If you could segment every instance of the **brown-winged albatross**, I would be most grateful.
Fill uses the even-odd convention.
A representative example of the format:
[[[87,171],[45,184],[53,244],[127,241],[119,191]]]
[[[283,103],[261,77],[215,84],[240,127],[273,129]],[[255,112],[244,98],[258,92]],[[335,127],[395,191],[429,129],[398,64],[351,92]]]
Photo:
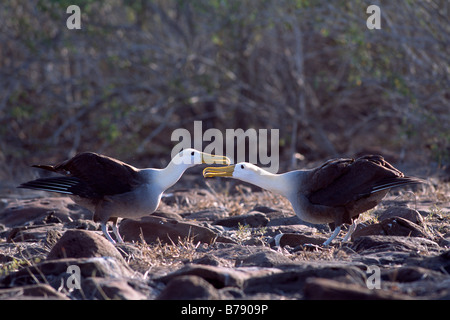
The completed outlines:
[[[55,165],[33,165],[35,167],[63,174],[66,176],[42,178],[21,184],[18,188],[27,188],[69,194],[75,202],[94,212],[93,220],[100,223],[104,234],[109,241],[115,243],[107,231],[107,222],[112,220],[114,233],[118,242],[123,242],[117,227],[118,218],[138,218],[150,214],[156,210],[160,202],[163,192],[178,181],[186,169],[198,164],[206,163],[230,164],[229,159],[223,156],[212,155],[200,152],[194,149],[186,149],[175,155],[166,168],[161,169],[149,168],[139,169],[113,158],[90,152],[81,153],[68,160]]]
[[[316,224],[328,223],[334,232],[323,244],[328,246],[334,238],[339,234],[342,224],[352,224],[343,241],[347,241],[356,227],[356,220],[360,214],[376,206],[388,192],[392,188],[410,184],[427,183],[419,178],[407,177],[378,155],[369,155],[354,159],[333,159],[316,168],[308,170],[298,170],[287,172],[283,174],[272,174],[252,164],[244,162],[224,167],[209,167],[204,169],[203,173],[204,177],[231,177],[254,184],[260,187],[283,195],[290,201],[297,216],[304,221]]]

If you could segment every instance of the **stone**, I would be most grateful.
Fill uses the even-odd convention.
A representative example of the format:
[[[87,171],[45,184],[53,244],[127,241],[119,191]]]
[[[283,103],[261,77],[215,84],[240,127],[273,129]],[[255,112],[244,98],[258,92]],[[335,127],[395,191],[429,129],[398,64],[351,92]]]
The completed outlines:
[[[48,225],[37,225],[16,227],[11,230],[7,237],[7,241],[16,243],[19,242],[32,242],[45,241],[49,232],[57,232],[62,231],[63,227],[61,224],[50,224]]]
[[[253,228],[263,227],[268,224],[269,220],[264,214],[260,212],[253,211],[246,214],[228,217],[214,222],[214,224],[223,226],[231,228],[238,228],[239,225],[247,225]]]
[[[59,240],[53,247],[49,253],[46,259],[79,258],[102,257],[107,256],[112,257],[124,263],[122,256],[112,243],[107,240],[104,236],[92,231],[80,230],[67,230]]]
[[[49,197],[44,199],[35,199],[17,200],[10,202],[0,214],[0,223],[8,227],[12,227],[36,224],[42,224],[53,219],[59,219],[55,221],[69,222],[75,219],[85,218],[92,219],[92,213],[88,210],[76,204],[68,197]]]
[[[184,241],[187,239],[193,239],[193,242],[212,243],[216,240],[218,235],[210,229],[191,222],[185,222],[154,216],[140,218],[139,220],[127,219],[122,220],[120,224],[119,231],[124,241],[141,241],[141,234],[147,243],[154,243],[158,241],[158,239],[163,243],[178,243],[179,239]]]
[[[147,298],[145,294],[136,290],[131,286],[127,283],[129,282],[125,279],[111,278],[89,277],[82,281],[82,287],[84,296],[85,295],[84,299],[94,300],[111,300],[109,299],[118,300],[143,300]]]
[[[198,221],[214,221],[228,217],[229,213],[225,208],[219,207],[214,207],[203,210],[201,210],[190,213],[185,213],[181,215],[186,219]]]
[[[40,283],[36,284],[14,287],[12,288],[0,289],[0,300],[17,300],[21,299],[25,300],[34,299],[57,300],[70,300],[65,295],[59,292],[49,285]]]
[[[279,242],[280,247],[289,246],[293,248],[300,245],[310,244],[319,245],[319,246],[323,244],[327,239],[327,238],[322,236],[316,235],[308,235],[292,233],[283,233],[283,234],[275,237]],[[274,241],[274,245],[275,243],[277,241]]]
[[[361,280],[365,278],[365,275],[361,269],[355,266],[338,263],[332,263],[310,264],[307,263],[289,267],[291,268],[282,272],[270,274],[266,276],[248,278],[244,284],[244,291],[246,294],[265,293],[272,293],[283,292],[287,294],[302,294],[307,279],[312,278],[326,278],[332,279],[350,277],[351,274],[351,279],[357,278]]]
[[[192,263],[196,264],[205,265],[215,266],[219,266],[223,263],[223,259],[221,259],[213,255],[206,255],[201,258],[193,260]]]
[[[259,252],[243,258],[236,260],[236,266],[241,267],[257,266],[260,267],[270,267],[268,268],[275,267],[285,265],[292,264],[292,261],[287,257],[282,254],[272,250],[267,251]]]
[[[369,289],[359,285],[349,283],[345,283],[331,279],[315,278],[311,278],[306,281],[304,292],[305,298],[309,300],[409,300],[413,298],[402,294],[390,292],[390,291],[379,289]]]
[[[383,221],[383,220],[395,217],[400,217],[420,226],[424,226],[425,225],[424,220],[421,214],[416,210],[405,207],[397,207],[393,206],[388,208],[384,211],[378,215],[378,217],[379,221]]]
[[[157,298],[159,300],[195,300],[199,299],[204,300],[215,300],[220,298],[217,290],[209,282],[198,276],[192,275],[184,275],[172,279],[163,290]]]
[[[172,212],[169,212],[157,211],[153,213],[150,215],[155,216],[162,217],[164,218],[178,220],[180,221],[183,220],[183,217],[180,215],[176,213]]]
[[[71,258],[55,260],[47,260],[36,264],[32,266],[26,266],[15,272],[9,274],[3,279],[2,284],[8,287],[29,285],[34,284],[38,281],[38,283],[48,283],[54,288],[58,288],[67,283],[68,278],[73,274],[68,267],[73,266],[79,267],[81,280],[92,276],[101,277],[121,278],[123,277],[130,278],[135,274],[127,265],[111,257],[96,257],[94,258]]]
[[[274,268],[262,268],[248,267],[230,268],[218,266],[189,264],[178,270],[156,280],[166,283],[177,277],[181,276],[192,275],[197,276],[207,281],[217,289],[221,289],[227,287],[233,287],[242,288],[244,284],[249,278],[266,276],[281,271]]]
[[[450,249],[437,255],[423,258],[418,258],[420,257],[410,259],[407,263],[408,266],[417,266],[431,270],[438,271],[448,275],[450,272]]]
[[[255,206],[252,210],[252,211],[256,211],[261,212],[265,214],[274,212],[278,212],[279,210],[277,209],[262,205],[255,205]]]
[[[439,281],[444,280],[447,276],[440,272],[416,266],[401,266],[403,267],[396,268],[388,271],[382,278],[382,280],[387,280],[393,282],[406,283],[417,282],[415,281],[436,279]]]
[[[417,237],[389,236],[370,235],[368,236],[362,236],[355,239],[351,247],[354,250],[359,253],[366,251],[411,251],[428,251],[433,249],[438,250],[440,246],[435,242],[428,239]]]
[[[382,220],[380,223],[370,225],[366,227],[356,230],[352,235],[352,240],[356,239],[361,236],[376,235],[401,236],[410,237],[418,237],[429,238],[431,237],[425,229],[425,228],[414,223],[410,221],[400,217],[393,217]]]

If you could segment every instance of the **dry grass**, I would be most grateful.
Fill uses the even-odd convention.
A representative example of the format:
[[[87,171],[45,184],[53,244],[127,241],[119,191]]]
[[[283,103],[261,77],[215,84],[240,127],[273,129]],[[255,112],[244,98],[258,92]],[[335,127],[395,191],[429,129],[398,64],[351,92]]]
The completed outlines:
[[[36,265],[43,260],[45,260],[47,253],[48,255],[49,250],[42,245],[42,243],[5,243],[0,243],[0,261],[2,261],[0,264],[0,277],[8,275],[9,273],[17,271],[23,267]]]
[[[140,256],[131,255],[126,259],[131,268],[144,274],[144,278],[148,277],[150,273],[153,276],[166,273],[169,270],[173,270],[181,266],[186,263],[202,257],[205,255],[208,250],[208,245],[198,242],[194,242],[193,238],[187,237],[189,238],[183,239],[179,238],[177,243],[173,242],[169,244],[159,241],[155,243],[148,244],[142,238],[141,242],[135,244],[136,248],[140,251]]]
[[[317,248],[304,246],[301,250],[294,253],[289,256],[294,261],[337,261],[335,260],[343,261],[347,261],[351,259],[349,255],[346,250],[342,249],[342,247],[315,247]]]

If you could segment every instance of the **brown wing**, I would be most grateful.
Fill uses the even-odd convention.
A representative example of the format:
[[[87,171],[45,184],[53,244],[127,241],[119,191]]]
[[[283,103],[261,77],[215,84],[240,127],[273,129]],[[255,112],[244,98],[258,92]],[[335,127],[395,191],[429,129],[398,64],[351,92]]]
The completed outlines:
[[[355,160],[349,159],[342,159],[330,162],[312,172],[312,176],[317,179],[317,183],[308,196],[310,203],[333,207],[344,206],[351,202],[368,196],[372,193],[376,192],[404,184],[411,183],[411,179],[404,177],[403,173],[396,169],[391,165],[381,156],[376,155],[374,156],[364,156]]]
[[[356,160],[353,159],[333,159],[328,161],[321,166],[315,169],[311,170],[308,179],[309,193],[313,193],[326,188],[335,181],[337,180],[348,172],[351,164]]]
[[[81,181],[92,191],[98,195],[111,195],[123,193],[131,191],[137,183],[137,169],[127,164],[116,159],[90,152],[85,152],[79,154],[72,158],[54,166],[44,165],[35,165],[34,167],[40,168],[64,174],[70,177],[75,177]]]

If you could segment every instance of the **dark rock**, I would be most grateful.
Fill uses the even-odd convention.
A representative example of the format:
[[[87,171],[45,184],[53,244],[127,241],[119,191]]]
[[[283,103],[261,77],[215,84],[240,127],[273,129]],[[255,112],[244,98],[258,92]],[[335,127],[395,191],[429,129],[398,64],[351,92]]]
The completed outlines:
[[[19,242],[32,242],[45,241],[47,236],[48,232],[55,231],[62,231],[62,226],[59,224],[50,224],[48,225],[38,225],[17,227],[13,228],[10,232],[7,237],[7,241],[16,243]]]
[[[257,211],[265,214],[274,212],[278,212],[280,210],[272,208],[267,206],[259,205],[255,205],[255,207],[251,210],[253,211]]]
[[[436,256],[427,257],[423,257],[419,258],[420,257],[410,259],[406,264],[412,266],[410,265],[418,266],[424,268],[441,272],[448,274],[450,274],[450,249]]]
[[[251,238],[242,242],[242,245],[249,246],[264,246],[265,244],[264,240],[263,240],[259,238]]]
[[[247,225],[253,228],[263,227],[268,224],[269,220],[263,213],[254,211],[247,214],[229,217],[215,221],[214,224],[232,228],[236,228],[240,225]]]
[[[197,211],[190,213],[186,213],[182,214],[183,218],[191,220],[202,221],[214,221],[228,217],[229,213],[225,208],[218,207],[214,207],[204,210]]]
[[[369,236],[362,236],[355,239],[351,247],[351,248],[357,252],[370,251],[412,251],[426,251],[434,249],[440,249],[437,243],[433,241],[423,238],[415,237],[387,236],[371,235]]]
[[[153,213],[152,212],[152,216],[156,216],[165,218],[170,219],[179,220],[179,221],[183,220],[183,217],[180,215],[176,213],[172,212],[167,212],[157,211]]]
[[[110,300],[108,299],[120,300],[142,300],[147,298],[145,294],[136,290],[128,284],[127,279],[90,277],[82,281],[82,287],[84,295],[83,299]]]
[[[206,255],[201,258],[193,260],[192,263],[196,264],[205,265],[216,266],[220,266],[221,264],[221,259],[220,259],[213,255]]]
[[[99,229],[99,224],[95,222],[90,219],[77,219],[75,220],[65,224],[65,227],[73,229],[90,230],[94,231]]]
[[[120,233],[125,241],[141,241],[141,234],[143,235],[144,239],[147,243],[152,243],[157,242],[158,238],[162,243],[178,243],[178,239],[184,240],[189,239],[193,239],[194,242],[201,242],[210,244],[216,240],[217,234],[208,228],[189,222],[185,222],[153,216],[148,216],[138,220],[124,219],[120,224]]]
[[[276,269],[247,267],[239,268],[231,268],[215,266],[189,264],[178,270],[158,279],[160,281],[167,283],[176,277],[188,275],[192,275],[200,277],[208,282],[216,288],[219,289],[226,287],[233,287],[242,288],[244,282],[250,278],[265,276],[280,271]]]
[[[40,283],[48,283],[54,288],[58,288],[66,283],[72,273],[68,271],[69,266],[77,266],[80,270],[80,276],[81,280],[92,276],[101,277],[111,277],[115,278],[130,277],[135,273],[130,270],[128,266],[114,258],[108,257],[96,257],[94,258],[73,258],[54,260],[47,260],[32,266],[23,267],[16,272],[8,274],[3,280],[2,284],[8,287],[35,284],[37,280]]]
[[[299,245],[311,244],[318,245],[322,245],[327,239],[328,238],[316,235],[310,235],[310,236],[302,234],[288,233],[284,233],[275,238],[279,241],[279,245],[282,247],[286,246],[295,247]]]
[[[311,300],[408,300],[412,297],[380,289],[369,289],[356,284],[344,283],[343,282],[330,279],[316,278],[311,278],[306,281],[304,292],[305,298]]]
[[[393,218],[384,219],[381,223],[382,227],[385,231],[387,235],[398,236],[413,237],[417,237],[430,238],[430,235],[428,235],[424,228],[410,221],[400,217],[391,217]]]
[[[276,229],[280,232],[277,233],[290,233],[299,234],[310,235],[314,235],[318,232],[317,228],[304,225],[300,224],[293,224],[295,225],[290,225],[280,226]]]
[[[199,277],[203,279],[215,287],[219,289],[224,287],[231,286],[241,287],[243,282],[241,275],[229,268],[203,265],[196,265],[190,264],[170,274],[159,279],[158,280],[166,283],[177,277],[190,275]]]
[[[249,267],[247,266],[270,267],[276,267],[282,265],[292,264],[291,260],[282,254],[272,250],[267,250],[269,251],[259,252],[246,257],[236,260],[236,266],[240,267],[244,266]]]
[[[377,235],[397,236],[412,237],[418,237],[429,238],[431,237],[424,228],[410,221],[400,217],[393,217],[382,220],[384,221],[376,224],[370,225],[364,228],[356,230],[353,234],[352,237],[353,240],[358,238],[362,236]]]
[[[361,281],[365,279],[365,275],[361,269],[355,266],[349,265],[345,265],[341,263],[323,263],[319,264],[300,264],[296,267],[292,266],[290,270],[259,277],[252,277],[245,281],[244,288],[244,292],[247,294],[264,293],[272,293],[283,292],[287,294],[301,294],[307,279],[312,278],[330,278],[330,279],[351,277],[347,281],[354,281],[354,277]]]
[[[60,300],[68,300],[68,298],[63,294],[59,292],[49,285],[47,284],[33,284],[31,285],[21,286],[17,287],[4,289],[0,289],[0,300],[17,300],[22,299],[27,300],[31,299]]]
[[[171,280],[157,298],[159,300],[194,300],[198,299],[205,300],[214,300],[219,299],[219,294],[217,290],[207,281],[198,276],[192,275],[186,275],[184,276],[179,276]]]
[[[27,225],[31,225],[36,223],[41,224],[49,219],[49,215],[53,219],[58,219],[57,222],[69,222],[75,219],[83,218],[92,219],[92,213],[88,210],[77,205],[68,197],[57,197],[53,198],[18,200],[9,203],[0,214],[0,222],[6,226],[11,227]]]
[[[399,252],[395,251],[389,251],[388,246],[382,248],[377,248],[369,249],[361,251],[361,255],[354,255],[352,258],[354,262],[359,262],[363,263],[367,265],[397,265],[402,264],[406,261],[411,258],[410,250],[404,250]]]
[[[403,266],[392,270],[390,270],[383,275],[382,280],[387,280],[393,282],[408,283],[423,280],[429,280],[436,279],[440,280],[443,279],[443,274],[440,272],[420,267],[414,266]]]
[[[386,233],[381,223],[377,223],[359,228],[359,224],[358,227],[351,236],[352,241],[360,237],[366,236],[377,235],[386,235]]]
[[[50,259],[75,258],[81,258],[98,257],[109,256],[124,262],[122,256],[114,246],[114,245],[101,235],[91,231],[81,230],[67,230],[59,240],[53,247],[49,253],[47,258]]]
[[[397,207],[393,206],[395,207],[390,207],[378,215],[378,217],[379,221],[383,221],[383,220],[395,217],[400,217],[420,226],[424,226],[425,225],[424,220],[421,214],[416,210],[405,207]]]
[[[295,225],[299,225],[303,223],[302,220],[295,215],[290,215],[286,216],[286,214],[281,212],[271,212],[266,215],[270,218],[269,224],[268,222],[267,226],[280,226]]]

